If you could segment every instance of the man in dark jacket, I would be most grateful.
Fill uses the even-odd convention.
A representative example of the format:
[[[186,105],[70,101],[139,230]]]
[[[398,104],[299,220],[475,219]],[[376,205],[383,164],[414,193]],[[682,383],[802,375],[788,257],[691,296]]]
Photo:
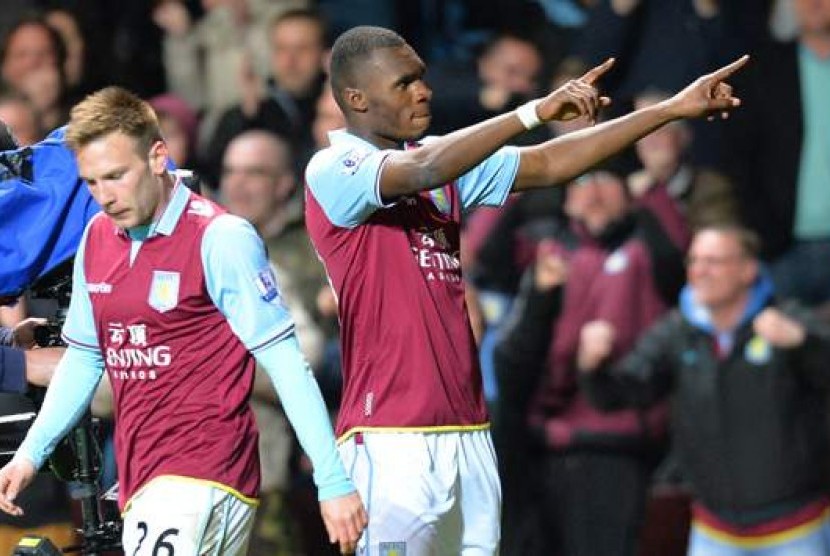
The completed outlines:
[[[513,520],[533,502],[541,503],[543,553],[564,556],[635,553],[654,451],[664,440],[667,411],[665,404],[642,411],[629,409],[607,414],[592,407],[579,389],[574,363],[582,324],[601,318],[612,321],[625,331],[616,353],[625,354],[640,334],[668,309],[682,281],[682,248],[673,243],[662,224],[678,220],[676,210],[663,187],[654,188],[649,206],[658,211],[636,210],[619,174],[603,170],[589,173],[568,186],[565,209],[574,222],[575,243],[562,237],[540,242],[536,263],[526,280],[509,328],[496,350],[496,366],[502,396],[498,439],[503,470],[506,520]],[[528,419],[538,447],[544,454],[540,484],[531,480],[532,500],[522,499],[521,492],[528,479],[528,457],[515,458],[516,450],[505,446],[526,431]],[[505,552],[531,554],[514,528],[527,526],[516,521],[505,524]]]
[[[761,272],[757,258],[758,242],[753,233],[736,226],[708,227],[695,234],[688,258],[688,284],[681,294],[680,309],[661,319],[623,360],[614,366],[606,364],[617,342],[618,331],[607,322],[596,321],[583,326],[577,362],[584,387],[595,404],[604,408],[647,407],[672,392],[673,431],[678,457],[696,498],[689,555],[748,556],[806,555],[819,556],[830,554],[830,506],[822,485],[828,445],[824,425],[824,401],[830,381],[830,331],[796,305],[780,304],[774,299],[771,281]]]

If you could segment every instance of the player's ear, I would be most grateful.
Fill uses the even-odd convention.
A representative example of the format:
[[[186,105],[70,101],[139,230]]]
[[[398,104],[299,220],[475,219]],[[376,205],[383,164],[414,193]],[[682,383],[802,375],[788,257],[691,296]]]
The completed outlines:
[[[158,175],[163,174],[166,169],[169,155],[168,149],[166,144],[163,140],[158,140],[151,145],[149,153],[149,160],[150,168],[153,174]]]
[[[344,98],[347,105],[356,112],[365,112],[368,107],[368,103],[365,93],[360,89],[347,87],[344,91]]]

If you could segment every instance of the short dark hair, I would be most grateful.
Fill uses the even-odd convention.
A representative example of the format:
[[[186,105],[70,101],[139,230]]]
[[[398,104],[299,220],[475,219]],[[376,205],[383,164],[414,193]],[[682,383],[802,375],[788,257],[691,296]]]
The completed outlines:
[[[406,41],[398,34],[386,28],[374,26],[357,26],[345,32],[338,37],[333,46],[331,56],[330,71],[333,96],[345,114],[346,112],[342,97],[342,91],[347,87],[354,85],[355,73],[357,68],[371,56],[374,51],[383,48],[395,48],[407,45]]]

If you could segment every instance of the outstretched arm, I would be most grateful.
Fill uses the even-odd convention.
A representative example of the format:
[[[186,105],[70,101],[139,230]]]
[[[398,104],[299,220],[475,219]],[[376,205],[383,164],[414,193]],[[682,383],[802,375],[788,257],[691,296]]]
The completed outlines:
[[[532,147],[523,148],[514,190],[522,190],[562,183],[580,175],[602,160],[611,156],[670,121],[716,114],[726,119],[730,110],[740,105],[740,100],[732,95],[732,88],[724,81],[748,62],[749,56],[744,56],[734,62],[712,73],[702,76],[670,99],[594,127],[590,127]],[[547,104],[549,96],[536,107],[540,118],[546,121],[553,118]]]
[[[572,80],[540,100],[534,101],[517,110],[500,115],[441,137],[417,149],[391,152],[382,167],[379,186],[383,198],[390,199],[437,187],[458,178],[507,143],[510,139],[533,126],[549,120],[568,120],[583,116],[594,122],[600,108],[610,103],[609,98],[599,96],[595,83],[613,66],[614,60],[610,59],[604,63],[594,68],[578,79]]]
[[[390,199],[437,187],[461,176],[504,145],[513,137],[535,125],[552,120],[568,120],[586,116],[592,124],[596,120],[599,109],[611,103],[609,99],[599,94],[595,84],[613,66],[614,60],[610,59],[576,79],[570,81],[546,96],[517,109],[444,136],[417,149],[390,153],[383,166],[379,182],[382,198]],[[519,190],[553,185],[564,182],[619,151],[661,126],[676,119],[696,117],[720,112],[723,117],[741,102],[732,96],[732,89],[724,81],[748,61],[747,55],[731,64],[701,77],[675,96],[662,103],[633,113],[618,119],[531,147],[523,149],[514,189]]]

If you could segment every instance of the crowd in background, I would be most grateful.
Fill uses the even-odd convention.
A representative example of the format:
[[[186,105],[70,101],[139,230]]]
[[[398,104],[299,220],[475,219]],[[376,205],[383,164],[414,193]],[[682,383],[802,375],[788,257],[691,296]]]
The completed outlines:
[[[698,284],[708,278],[686,249],[704,249],[698,230],[729,231],[741,223],[761,241],[716,242],[707,264],[715,267],[733,256],[762,262],[744,288],[768,287],[776,299],[793,299],[815,311],[817,336],[830,316],[830,111],[826,106],[827,72],[816,68],[830,59],[830,2],[802,0],[397,0],[6,0],[0,16],[0,114],[22,145],[34,144],[66,121],[70,107],[85,95],[110,83],[124,86],[147,98],[156,110],[175,165],[196,171],[204,193],[251,222],[263,237],[297,326],[300,343],[334,414],[340,389],[336,304],[303,225],[303,169],[311,156],[344,121],[326,81],[327,50],[339,32],[359,24],[383,25],[400,32],[428,64],[427,82],[433,88],[431,133],[442,134],[518,107],[613,55],[618,63],[600,86],[613,100],[607,119],[662,100],[698,76],[748,52],[753,60],[733,84],[744,105],[725,121],[673,122],[569,185],[511,199],[502,209],[479,209],[467,217],[462,262],[467,276],[469,311],[477,337],[504,487],[503,553],[560,555],[595,554],[683,554],[689,519],[687,492],[700,499],[702,490],[671,447],[678,420],[666,395],[609,412],[597,408],[597,384],[586,384],[583,357],[606,338],[595,322],[610,323],[614,335],[609,358],[622,361],[649,328],[677,306],[685,283]],[[252,402],[260,425],[263,486],[251,554],[328,554],[307,466],[265,375],[258,377]],[[722,518],[769,506],[779,515],[776,504],[824,493],[823,480],[805,468],[794,468],[810,477],[794,492],[774,492],[769,500],[704,499],[694,519],[705,521],[709,509]],[[42,508],[67,507],[67,511],[31,511],[27,523],[4,523],[27,528],[72,520],[62,487],[48,484],[38,491]],[[584,121],[545,125],[516,138],[516,144],[529,144],[579,130]],[[45,310],[26,300],[0,313],[4,325]],[[807,404],[827,381],[815,380],[790,402]],[[824,411],[816,411],[814,427],[825,431]],[[749,458],[779,457],[768,453],[749,453]],[[757,434],[749,427],[732,435]]]

